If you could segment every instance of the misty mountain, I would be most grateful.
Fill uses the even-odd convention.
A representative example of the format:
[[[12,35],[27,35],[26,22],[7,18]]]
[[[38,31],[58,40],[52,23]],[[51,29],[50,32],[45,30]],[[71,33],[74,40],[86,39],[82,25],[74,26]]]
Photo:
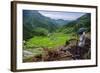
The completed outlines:
[[[56,32],[56,30],[59,30],[60,33],[60,31],[66,33],[75,32],[79,29],[78,28],[84,27],[88,28],[88,31],[90,31],[90,27],[91,23],[90,24],[91,20],[91,14],[87,13],[79,18],[73,21],[69,20],[57,19],[58,20],[52,19],[49,17],[44,16],[37,11],[33,10],[23,10],[23,35],[24,35],[23,39],[25,40],[30,38],[34,36],[42,36],[40,35],[45,36],[49,33]]]
[[[61,26],[65,25],[72,21],[73,20],[67,20],[59,19],[54,21],[56,22],[56,23]]]
[[[39,13],[38,12],[38,11],[24,10],[23,13],[23,31],[24,39],[27,39],[37,34],[35,34],[36,32],[36,31],[40,30],[38,28],[42,29],[43,30],[48,30],[48,32],[52,32],[53,31],[57,28],[56,24],[51,21],[50,18],[48,18],[44,16]],[[36,30],[37,29],[39,30]],[[28,34],[28,35],[27,36],[27,34]]]
[[[91,14],[90,13],[86,13],[86,14],[71,22],[70,22],[62,27],[60,30],[62,30],[62,33],[64,31],[66,32],[64,33],[77,32],[79,28],[84,28],[82,27],[87,28],[87,31],[90,32],[91,28]],[[68,30],[69,31],[67,31],[67,30]],[[65,31],[65,30],[66,30],[66,31]]]

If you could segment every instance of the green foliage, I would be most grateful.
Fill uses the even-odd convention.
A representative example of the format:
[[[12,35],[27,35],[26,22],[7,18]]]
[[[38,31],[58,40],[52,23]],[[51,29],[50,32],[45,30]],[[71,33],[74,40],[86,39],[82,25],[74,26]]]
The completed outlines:
[[[60,46],[65,44],[66,41],[72,38],[72,35],[71,37],[68,33],[68,35],[60,33],[55,33],[49,36],[50,37],[46,37],[44,36],[45,37],[40,36],[36,36],[30,39],[26,42],[26,46],[29,48],[30,47],[46,47],[51,48]]]
[[[40,35],[46,35],[48,31],[49,32],[54,32],[56,29],[57,28],[56,24],[52,21],[53,20],[42,15],[37,11],[34,11],[32,12],[28,10],[29,11],[25,10],[27,11],[24,11],[23,18],[23,28],[24,32],[23,30],[24,36],[23,35],[24,40],[26,40],[30,38],[35,35],[39,34]],[[42,33],[42,31],[43,31],[43,32]]]
[[[91,28],[90,30],[91,26],[90,28],[91,24],[91,14],[87,13],[87,14],[79,18],[79,22],[78,23],[80,28],[83,27],[84,27],[88,29],[88,32],[90,32]]]
[[[74,28],[72,27],[69,28],[69,27],[66,28],[61,30],[61,32],[65,33],[66,34],[72,34],[70,33],[74,32]]]
[[[86,27],[88,29],[88,33],[91,29],[90,30],[91,22],[90,24],[91,18],[90,20],[91,16],[90,14],[86,14],[76,20],[70,22],[65,25],[61,26],[61,24],[58,29],[55,22],[55,21],[49,18],[43,16],[37,12],[33,13],[35,14],[31,14],[31,16],[27,15],[29,16],[23,16],[25,17],[24,19],[25,23],[24,21],[23,32],[24,37],[23,35],[24,40],[28,40],[27,41],[25,46],[30,47],[54,47],[62,45],[65,45],[63,44],[67,41],[66,40],[73,38],[71,37],[76,37],[76,34],[75,34],[78,30],[78,29],[82,27]]]
[[[33,37],[33,33],[31,29],[30,25],[23,25],[23,36],[24,34],[23,40],[25,40]]]
[[[32,14],[29,10],[28,12],[30,13],[25,13],[27,14],[23,15],[23,40],[25,40],[24,47],[23,45],[24,50],[31,51],[34,56],[42,55],[43,53],[43,48],[54,49],[61,46],[67,45],[69,44],[69,40],[71,39],[75,39],[78,40],[78,38],[77,34],[76,34],[79,28],[84,27],[88,29],[88,32],[90,32],[91,28],[91,15],[89,14],[88,13],[82,16],[76,20],[72,21],[63,20],[59,19],[60,20],[54,20],[49,18],[42,15],[37,11],[33,11]],[[32,62],[34,58],[30,56],[31,57],[27,56],[29,57],[23,59],[24,62]],[[90,55],[86,54],[85,57],[90,57]]]
[[[44,28],[39,27],[34,30],[33,30],[35,33],[35,37],[36,35],[39,36],[47,36],[48,34],[48,30]],[[33,34],[34,34],[34,33],[33,32]]]
[[[63,30],[65,31],[63,32],[70,33],[74,33],[72,32],[76,33],[79,29],[80,28],[84,28],[82,27],[87,28],[87,31],[90,32],[91,28],[91,14],[87,13],[86,14],[82,16],[76,20],[73,21],[68,23],[69,24],[64,25],[60,30],[64,31]]]

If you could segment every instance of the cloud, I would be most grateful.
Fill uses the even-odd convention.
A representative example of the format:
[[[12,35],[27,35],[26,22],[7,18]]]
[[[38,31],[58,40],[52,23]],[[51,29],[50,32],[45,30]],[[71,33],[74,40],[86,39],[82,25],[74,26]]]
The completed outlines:
[[[39,13],[47,17],[49,17],[53,19],[57,19],[70,20],[75,20],[85,14],[86,13],[76,12],[64,12],[58,11],[60,12],[50,11],[38,11]]]

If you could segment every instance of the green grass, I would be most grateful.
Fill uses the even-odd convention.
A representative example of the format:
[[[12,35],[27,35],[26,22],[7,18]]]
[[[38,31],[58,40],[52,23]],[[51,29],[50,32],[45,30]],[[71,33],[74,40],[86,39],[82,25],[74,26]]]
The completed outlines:
[[[65,42],[70,40],[71,39],[75,38],[75,35],[73,34],[69,34],[57,33],[53,33],[47,36],[42,37],[44,36],[36,36],[30,39],[25,42],[24,47],[23,49],[29,51],[33,53],[33,57],[34,56],[42,55],[44,53],[43,48],[44,47],[50,49],[57,49],[55,48],[61,46],[65,45]],[[25,62],[29,62],[34,61],[32,59],[34,58],[31,56],[26,56],[28,57],[24,57],[23,61]]]
[[[58,33],[55,33],[51,34],[51,35],[46,37],[45,35],[45,37],[41,36],[36,36],[32,38],[27,41],[26,40],[26,45],[24,45],[28,48],[37,47],[44,47],[51,48],[64,45],[66,41],[72,38],[74,38],[69,34]]]

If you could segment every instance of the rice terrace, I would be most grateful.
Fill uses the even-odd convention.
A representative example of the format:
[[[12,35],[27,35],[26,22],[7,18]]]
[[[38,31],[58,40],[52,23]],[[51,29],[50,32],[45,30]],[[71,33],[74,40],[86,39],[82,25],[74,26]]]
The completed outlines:
[[[52,11],[34,10],[23,10],[23,62],[30,62],[53,61],[73,60],[78,60],[91,59],[91,15],[90,13],[76,12],[72,12],[56,11]],[[79,45],[83,43],[84,44],[80,46]],[[82,43],[81,39],[83,39],[83,41]],[[85,39],[82,38],[84,38],[85,35]]]

